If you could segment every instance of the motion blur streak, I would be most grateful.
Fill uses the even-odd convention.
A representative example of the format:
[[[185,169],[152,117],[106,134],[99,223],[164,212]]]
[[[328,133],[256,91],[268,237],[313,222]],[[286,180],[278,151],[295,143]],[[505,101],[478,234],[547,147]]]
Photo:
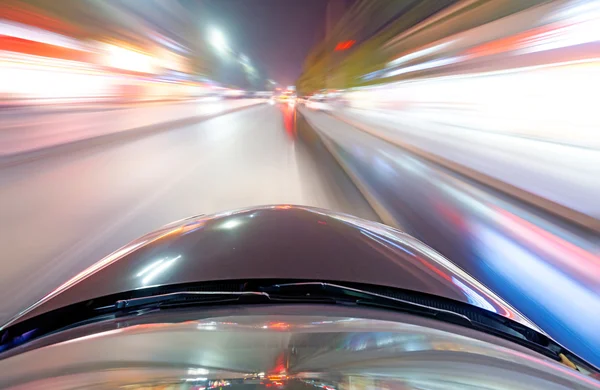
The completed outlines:
[[[230,89],[200,75],[195,75],[196,60],[191,54],[192,48],[171,44],[156,31],[149,31],[141,20],[134,18],[125,22],[127,27],[120,26],[124,21],[112,17],[110,13],[119,14],[126,20],[130,12],[123,6],[114,8],[117,2],[88,2],[63,4],[47,1],[31,1],[7,0],[0,5],[0,15],[7,19],[0,19],[0,106],[14,106],[105,101],[122,103],[126,102],[171,99],[180,99],[226,93]],[[139,35],[134,39],[123,39],[113,32],[118,28],[127,28]],[[93,24],[87,25],[80,20],[85,15]],[[54,16],[63,12],[68,16],[59,18]],[[171,13],[183,12],[174,6]]]
[[[126,243],[176,219],[251,206],[271,204],[318,206],[386,223],[412,234],[452,261],[440,263],[448,270],[468,273],[511,304],[551,337],[600,367],[600,119],[596,94],[600,87],[600,0],[340,0],[296,1],[80,0],[5,0],[0,3],[0,247],[3,251],[0,284],[12,299],[0,301],[0,323],[43,297],[49,297],[106,264],[82,271],[109,253],[108,263],[130,250]],[[143,285],[167,277],[178,254],[157,258],[153,269],[135,271]],[[314,46],[293,77],[284,66],[307,43]],[[472,302],[481,304],[480,293],[457,283],[440,267],[430,272],[455,283]],[[302,8],[320,9],[326,20],[312,16],[295,27]],[[177,231],[164,227],[161,234],[184,234],[203,225],[190,225]],[[233,234],[242,220],[219,227]]]
[[[370,39],[378,45],[362,45],[344,58],[328,58],[339,66],[324,74],[318,70],[326,49],[309,59],[300,81],[308,90],[317,86],[325,96],[335,119],[307,109],[306,117],[332,141],[331,149],[355,176],[373,204],[385,210],[386,222],[396,225],[434,247],[498,293],[558,341],[571,346],[596,364],[600,364],[597,312],[600,308],[600,250],[598,197],[600,193],[600,123],[592,93],[599,87],[600,1],[513,2],[459,2],[411,28]],[[402,148],[397,148],[369,136],[356,134],[357,128]],[[480,181],[492,184],[493,190],[480,185]],[[451,172],[457,167],[467,177]]]
[[[442,153],[445,157],[569,208],[598,219],[600,215],[596,199],[600,189],[599,181],[594,179],[600,174],[600,135],[600,117],[596,114],[594,92],[600,87],[600,1],[559,1],[541,4],[453,35],[441,35],[440,30],[459,30],[469,16],[480,23],[503,10],[499,3],[480,2],[479,6],[469,10],[467,2],[458,4],[446,23],[419,30],[404,38],[395,38],[376,53],[382,56],[397,56],[387,62],[383,61],[380,69],[339,82],[327,80],[326,84],[337,89],[346,105],[345,113],[377,125],[374,115],[380,116],[379,125],[395,130],[399,139],[411,129],[422,138],[436,138],[436,142],[468,142],[474,139],[473,151],[461,158],[453,155],[451,150]],[[511,157],[517,158],[524,169],[518,175],[506,166]],[[419,147],[438,154],[430,142]],[[407,50],[416,41],[430,43]],[[563,158],[550,160],[552,154],[560,154]],[[394,47],[405,52],[394,55]],[[481,152],[488,155],[474,157]]]

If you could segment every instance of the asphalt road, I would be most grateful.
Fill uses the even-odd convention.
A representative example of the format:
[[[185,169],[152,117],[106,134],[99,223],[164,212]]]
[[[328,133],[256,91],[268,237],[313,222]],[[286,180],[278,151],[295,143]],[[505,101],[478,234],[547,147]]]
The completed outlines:
[[[0,166],[0,240],[1,254],[0,291],[5,298],[0,301],[0,323],[77,273],[128,242],[167,223],[189,216],[257,205],[280,203],[316,206],[377,220],[376,216],[346,175],[314,138],[297,134],[293,126],[294,114],[283,107],[263,104],[182,127],[149,133],[116,135],[91,142],[83,142],[58,148],[15,164]]]

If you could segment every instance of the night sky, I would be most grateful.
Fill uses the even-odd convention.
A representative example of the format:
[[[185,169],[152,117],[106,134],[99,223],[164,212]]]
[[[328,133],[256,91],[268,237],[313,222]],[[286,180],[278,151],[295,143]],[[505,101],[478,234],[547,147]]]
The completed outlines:
[[[328,0],[203,0],[204,9],[210,13],[209,17],[214,26],[222,30],[233,50],[247,55],[263,77],[270,78],[283,85],[293,85],[301,72],[305,57],[316,43],[322,39],[325,28],[325,11]]]

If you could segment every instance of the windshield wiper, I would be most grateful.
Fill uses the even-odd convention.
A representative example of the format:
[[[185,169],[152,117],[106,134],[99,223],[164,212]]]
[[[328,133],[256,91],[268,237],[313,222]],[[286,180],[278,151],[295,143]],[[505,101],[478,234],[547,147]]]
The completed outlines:
[[[548,346],[548,338],[520,324],[481,310],[474,315],[462,314],[458,312],[412,301],[389,296],[362,289],[325,282],[293,282],[289,283],[260,285],[249,287],[247,291],[178,291],[163,294],[115,301],[113,305],[95,308],[97,312],[107,313],[114,312],[121,315],[125,315],[133,310],[152,309],[162,309],[193,305],[273,303],[326,303],[368,306],[393,310],[432,318],[472,328],[480,328],[485,327],[486,332],[492,331],[502,333],[502,335],[529,341],[546,350]],[[471,312],[477,309],[471,308]]]
[[[30,320],[4,331],[4,340],[0,344],[0,349],[11,349],[38,337],[82,325],[117,317],[147,313],[157,310],[166,310],[186,307],[249,304],[335,304],[349,306],[364,306],[423,316],[477,330],[513,341],[561,362],[561,354],[572,355],[558,344],[546,336],[519,323],[487,310],[464,303],[432,295],[368,285],[356,284],[351,285],[309,281],[279,283],[275,280],[251,280],[240,282],[234,291],[222,289],[223,284],[214,285],[214,291],[188,291],[201,286],[170,286],[170,291],[159,294],[132,298],[130,292],[121,294],[122,300],[117,296],[100,298],[94,306],[91,302],[84,302],[41,315],[45,320]]]
[[[197,305],[235,303],[245,304],[260,303],[336,303],[332,296],[306,296],[294,294],[288,294],[287,292],[277,293],[270,293],[266,291],[186,291],[176,292],[122,300],[116,301],[113,305],[95,308],[96,310],[104,312],[112,312],[116,311],[127,312],[131,310],[135,310],[147,308],[165,308],[186,305]]]
[[[351,302],[357,305],[369,306],[420,315],[463,326],[507,339],[534,350],[556,360],[561,360],[560,355],[565,352],[562,347],[546,336],[517,322],[491,312],[469,305],[466,309],[462,303],[446,303],[446,306],[455,306],[457,311],[463,311],[465,315],[454,311],[381,294],[363,289],[322,282],[299,282],[295,283],[276,284],[260,289],[270,294],[272,299],[274,295],[281,296],[304,296],[308,297],[323,296],[335,298],[337,302]],[[428,300],[433,304],[435,297]]]
[[[436,317],[436,318],[464,325],[473,325],[468,317],[451,311],[432,307],[363,290],[329,283],[317,282],[301,282],[297,283],[276,284],[257,288],[261,291],[240,291],[236,292],[222,291],[184,291],[116,301],[114,305],[96,308],[101,311],[125,311],[146,308],[164,308],[174,305],[188,304],[192,305],[201,304],[210,304],[231,302],[244,303],[337,303],[375,306]]]
[[[112,308],[117,310],[141,308],[141,307],[161,305],[171,303],[179,303],[183,302],[198,303],[220,303],[228,301],[238,301],[242,298],[246,298],[255,301],[269,301],[269,296],[266,292],[244,291],[239,292],[221,291],[183,291],[144,297],[127,299],[116,301],[114,305],[98,308],[98,310],[104,310]]]
[[[272,296],[276,295],[293,296],[299,297],[303,296],[307,297],[323,297],[335,298],[340,302],[351,302],[358,305],[366,305],[405,311],[416,314],[432,316],[442,320],[451,321],[463,325],[472,325],[471,320],[462,314],[447,310],[433,307],[364,290],[330,283],[320,282],[299,282],[295,283],[275,284],[267,287],[263,287],[261,291],[269,292]]]
[[[192,305],[237,304],[298,303],[324,303],[363,306],[392,310],[426,317],[474,329],[506,338],[558,360],[562,348],[547,337],[523,325],[482,309],[471,307],[466,309],[459,303],[454,304],[456,311],[433,306],[434,300],[430,299],[430,305],[381,294],[363,289],[323,282],[293,282],[277,284],[261,284],[247,287],[249,291],[184,291],[115,301],[114,305],[97,308],[101,312],[113,312],[118,316],[145,309],[164,309]]]

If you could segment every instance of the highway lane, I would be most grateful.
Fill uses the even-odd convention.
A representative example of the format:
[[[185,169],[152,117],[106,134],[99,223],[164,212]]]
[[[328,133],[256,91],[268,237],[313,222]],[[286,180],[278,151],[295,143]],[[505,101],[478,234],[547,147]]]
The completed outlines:
[[[600,366],[600,335],[597,331],[600,327],[600,290],[600,237],[592,232],[571,224],[430,162],[415,156],[392,144],[365,132],[358,130],[326,113],[301,109],[311,124],[322,133],[332,149],[346,167],[353,172],[370,199],[376,199],[392,223],[436,249],[508,301],[560,343]]]
[[[0,322],[9,318],[26,305],[30,304],[65,280],[131,240],[174,220],[201,213],[209,213],[249,206],[277,203],[299,204],[326,208],[376,220],[377,216],[325,150],[295,133],[293,126],[294,114],[282,107],[264,104],[167,131],[111,137],[105,140],[69,145],[31,161],[0,168],[0,241],[3,269],[0,275],[1,292],[5,298],[0,303]]]

